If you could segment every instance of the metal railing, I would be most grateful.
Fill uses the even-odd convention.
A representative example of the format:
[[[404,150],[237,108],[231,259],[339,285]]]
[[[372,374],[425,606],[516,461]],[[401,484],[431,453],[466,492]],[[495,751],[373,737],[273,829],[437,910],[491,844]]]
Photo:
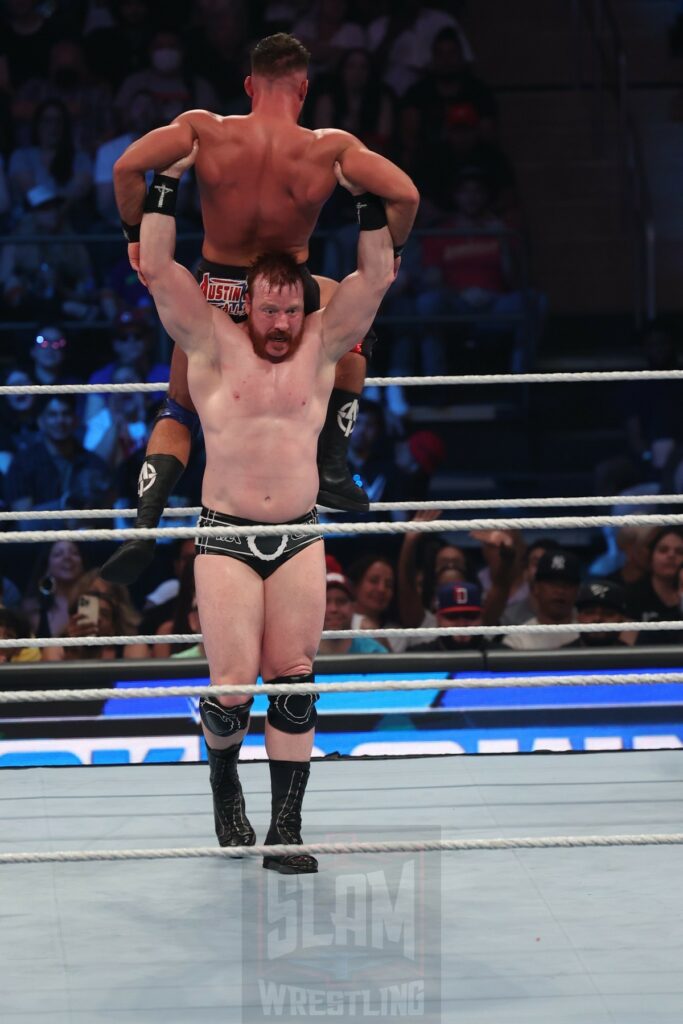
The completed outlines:
[[[634,311],[638,326],[656,315],[656,237],[653,212],[639,128],[630,103],[626,55],[623,44],[620,25],[611,0],[572,0],[577,45],[576,50],[577,87],[591,89],[593,93],[596,138],[602,139],[604,127],[604,104],[606,95],[616,104],[619,138],[621,190],[626,219],[630,221],[633,238],[634,288]],[[587,75],[583,60],[583,29],[589,41],[591,73]]]

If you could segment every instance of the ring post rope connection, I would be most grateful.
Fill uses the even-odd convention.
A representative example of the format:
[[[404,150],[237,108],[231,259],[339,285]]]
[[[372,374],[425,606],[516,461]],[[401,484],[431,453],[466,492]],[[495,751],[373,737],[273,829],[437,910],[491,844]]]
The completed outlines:
[[[533,849],[683,845],[683,833],[667,834],[650,834],[495,838],[491,839],[458,839],[332,843],[257,845],[246,847],[212,847],[30,852],[0,853],[0,864],[75,863],[93,861],[116,861],[139,860],[256,857],[288,854],[307,855],[380,853],[434,851],[462,852]]]
[[[383,680],[301,684],[252,684],[221,686],[177,686],[71,689],[0,691],[0,704],[13,703],[46,703],[68,701],[96,701],[147,698],[218,696],[232,696],[236,694],[265,695],[277,695],[367,692],[433,690],[485,690],[505,688],[538,688],[551,686],[580,687],[633,685],[646,686],[665,683],[683,683],[683,672],[625,673],[566,675],[551,675],[527,677],[499,675],[494,678]]]
[[[566,516],[529,518],[450,520],[355,523],[297,524],[296,531],[298,535],[328,536],[363,534],[404,534],[412,532],[468,532],[476,530],[499,530],[566,529],[635,526],[683,526],[683,514],[660,515],[656,514],[570,517]],[[58,540],[85,541],[109,541],[137,539],[185,539],[226,535],[226,527],[188,527],[171,528],[138,528],[83,530],[8,531],[0,532],[0,544],[53,542]],[[230,526],[230,534],[236,536],[280,536],[288,531],[288,524],[267,524],[269,525]]]

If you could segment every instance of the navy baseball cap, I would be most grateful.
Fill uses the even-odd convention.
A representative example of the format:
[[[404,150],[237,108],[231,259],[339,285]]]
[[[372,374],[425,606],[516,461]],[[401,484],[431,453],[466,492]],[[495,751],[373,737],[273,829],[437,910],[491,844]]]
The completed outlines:
[[[440,585],[437,592],[437,613],[476,613],[481,611],[482,605],[481,590],[477,584],[463,581],[458,581]]]
[[[578,558],[574,555],[561,549],[553,549],[545,553],[538,561],[535,578],[539,582],[562,582],[579,584],[581,576],[581,564]]]
[[[581,586],[575,602],[577,609],[592,607],[608,608],[626,615],[626,600],[624,588],[614,581],[607,579],[594,579]]]

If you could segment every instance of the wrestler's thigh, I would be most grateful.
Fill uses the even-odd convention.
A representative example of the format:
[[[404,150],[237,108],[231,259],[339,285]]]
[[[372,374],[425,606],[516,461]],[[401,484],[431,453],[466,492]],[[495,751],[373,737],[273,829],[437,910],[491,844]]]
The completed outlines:
[[[246,564],[230,557],[218,555],[198,555],[195,560],[195,577],[199,616],[213,685],[224,685],[255,682],[258,674],[264,618],[264,584],[260,577]]]
[[[267,679],[308,670],[318,650],[325,615],[326,595],[326,570],[323,541],[317,541],[299,552],[276,570],[265,582],[265,623],[261,667],[263,678]]]
[[[188,367],[187,356],[179,346],[174,343],[171,361],[168,395],[186,409],[192,412],[196,411],[194,404],[190,396],[187,379]]]
[[[334,293],[339,286],[339,282],[324,276],[313,275],[314,279],[318,284],[320,289],[320,309],[324,308],[329,302]]]

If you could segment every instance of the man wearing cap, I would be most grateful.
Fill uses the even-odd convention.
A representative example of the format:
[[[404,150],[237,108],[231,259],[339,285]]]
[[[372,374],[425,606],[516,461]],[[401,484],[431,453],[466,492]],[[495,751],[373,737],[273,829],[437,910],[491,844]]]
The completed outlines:
[[[576,601],[577,619],[579,623],[593,624],[598,623],[616,623],[626,621],[626,599],[624,589],[617,583],[609,579],[592,579],[580,587]],[[622,635],[618,632],[607,631],[603,632],[581,633],[580,638],[581,646],[596,647],[626,645]]]
[[[581,566],[577,556],[559,547],[545,553],[538,562],[535,577],[531,585],[531,593],[537,613],[524,624],[533,625],[539,624],[556,625],[576,622],[575,604],[580,584]],[[580,635],[575,632],[541,634],[517,634],[505,636],[501,642],[504,646],[517,650],[550,650],[579,644]]]
[[[350,630],[353,613],[353,594],[350,582],[342,572],[327,570],[326,577],[327,598],[323,630]],[[337,655],[350,654],[387,653],[387,648],[371,637],[353,637],[355,638],[322,639],[317,654],[330,654]]]
[[[457,581],[443,584],[438,588],[435,614],[437,627],[444,628],[458,626],[481,626],[483,622],[482,615],[482,597],[480,588],[474,583],[463,581]],[[439,636],[429,641],[408,647],[408,651],[413,652],[455,651],[482,647],[483,637],[458,634],[449,636],[445,635]]]

